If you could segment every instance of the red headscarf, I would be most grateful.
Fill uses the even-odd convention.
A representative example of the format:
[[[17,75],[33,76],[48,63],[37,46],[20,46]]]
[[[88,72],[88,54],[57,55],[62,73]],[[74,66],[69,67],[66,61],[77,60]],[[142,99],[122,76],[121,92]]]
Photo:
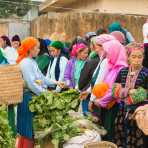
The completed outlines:
[[[18,49],[18,53],[19,55],[17,61],[17,63],[20,63],[22,59],[23,60],[26,56],[27,58],[28,51],[32,50],[37,44],[38,43],[37,39],[36,39],[33,37],[28,37],[24,39],[21,44],[20,48]]]

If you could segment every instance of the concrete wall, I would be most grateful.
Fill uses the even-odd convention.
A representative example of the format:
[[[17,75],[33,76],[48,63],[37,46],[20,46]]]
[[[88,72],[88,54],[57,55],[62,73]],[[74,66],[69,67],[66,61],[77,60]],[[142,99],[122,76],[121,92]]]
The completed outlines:
[[[17,34],[19,35],[21,39],[23,39],[28,36],[30,35],[30,22],[18,20],[4,19],[0,19],[0,35],[6,35],[10,37],[10,39],[13,35]]]
[[[122,15],[108,14],[88,13],[68,12],[70,13],[53,13],[51,16],[46,14],[39,17],[31,22],[31,33],[33,36],[45,38],[43,37],[49,37],[55,30],[55,25],[57,22],[61,25],[68,36],[70,41],[72,39],[77,35],[81,35],[82,36],[87,32],[92,31],[96,31],[98,28],[104,26],[102,27],[107,28],[109,24],[115,21],[120,21],[124,20],[126,22],[126,26],[125,27],[133,34],[137,41],[141,41],[143,40],[142,31],[142,26],[144,23],[146,19],[146,17],[142,16]]]

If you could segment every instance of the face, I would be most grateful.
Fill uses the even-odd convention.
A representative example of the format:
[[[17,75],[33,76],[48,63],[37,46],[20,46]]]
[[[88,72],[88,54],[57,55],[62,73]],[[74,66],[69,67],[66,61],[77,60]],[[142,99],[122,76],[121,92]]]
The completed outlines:
[[[36,46],[30,51],[30,56],[33,57],[37,57],[40,51],[39,46],[39,41]]]
[[[104,51],[103,47],[100,45],[95,44],[94,47],[95,50],[98,55],[101,56]]]
[[[88,48],[87,48],[85,49],[84,49],[77,54],[77,58],[81,60],[85,60],[84,61],[86,60],[88,56],[88,51],[89,53]]]
[[[50,49],[49,50],[49,54],[54,57],[58,57],[60,55],[61,51],[60,50],[53,47],[49,47]]]
[[[142,51],[140,50],[136,50],[132,51],[129,57],[129,62],[131,66],[137,67],[142,66],[144,56]]]
[[[20,45],[20,42],[16,41],[13,41],[12,43],[12,47],[16,49],[18,49]]]
[[[0,40],[0,46],[1,48],[5,48],[6,43],[5,42],[1,37]]]

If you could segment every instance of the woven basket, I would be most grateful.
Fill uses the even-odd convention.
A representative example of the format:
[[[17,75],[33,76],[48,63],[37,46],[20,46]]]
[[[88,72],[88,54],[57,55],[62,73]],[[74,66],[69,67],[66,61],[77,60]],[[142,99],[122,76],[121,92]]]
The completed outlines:
[[[6,65],[8,66],[4,65],[6,66],[0,66],[0,105],[5,104],[16,104],[22,101],[23,93],[23,82],[22,75],[20,69],[18,65]]]
[[[113,143],[105,141],[100,141],[102,142],[96,142],[92,143],[94,142],[87,144],[86,144],[84,148],[117,148],[117,146]]]

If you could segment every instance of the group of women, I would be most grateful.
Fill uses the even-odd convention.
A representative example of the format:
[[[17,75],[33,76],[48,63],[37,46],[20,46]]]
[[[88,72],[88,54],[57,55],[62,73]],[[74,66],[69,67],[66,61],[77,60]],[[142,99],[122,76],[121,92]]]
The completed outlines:
[[[25,82],[25,85],[22,103],[18,104],[17,109],[17,125],[16,129],[19,136],[17,138],[17,148],[29,148],[34,147],[34,135],[32,121],[34,115],[29,111],[28,104],[33,95],[39,95],[43,92],[48,90],[58,92],[64,91],[65,89],[72,88],[77,89],[80,93],[81,102],[80,107],[82,112],[86,117],[88,113],[90,113],[97,118],[96,124],[101,124],[107,131],[107,135],[102,139],[116,143],[119,147],[132,148],[146,148],[148,137],[140,130],[132,116],[135,110],[140,106],[147,104],[148,76],[148,69],[143,66],[144,52],[143,44],[137,43],[131,39],[130,41],[127,37],[126,30],[121,27],[119,23],[115,23],[109,26],[109,34],[102,32],[102,34],[97,35],[92,32],[88,33],[85,38],[77,37],[73,42],[69,50],[65,50],[65,46],[61,41],[39,40],[33,37],[28,37],[21,42],[17,51],[18,56],[15,60],[15,63],[19,64],[21,69],[23,78]],[[8,61],[4,51],[7,50],[1,45],[1,58],[3,62]],[[4,42],[6,47],[7,41],[0,37],[0,43]],[[69,53],[68,57],[65,53]]]

